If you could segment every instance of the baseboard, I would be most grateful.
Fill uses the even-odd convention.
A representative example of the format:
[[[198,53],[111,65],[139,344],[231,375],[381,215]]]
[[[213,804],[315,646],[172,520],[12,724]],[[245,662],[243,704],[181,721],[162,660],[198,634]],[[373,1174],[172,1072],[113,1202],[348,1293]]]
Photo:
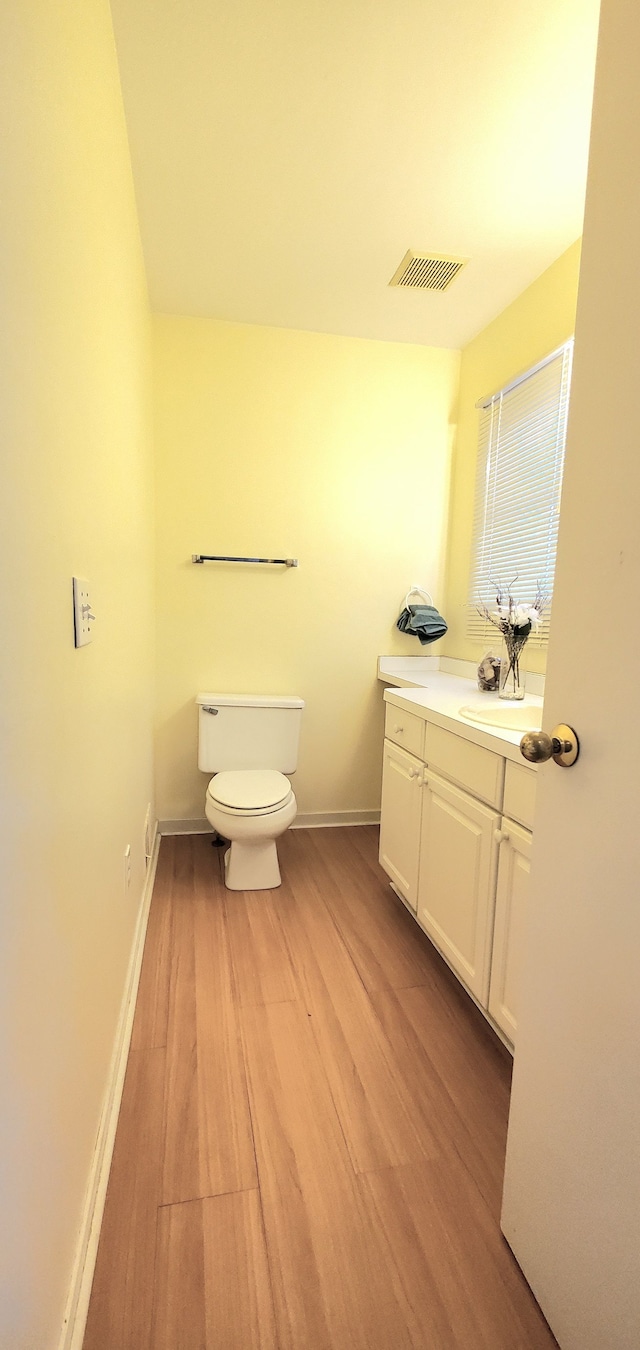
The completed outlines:
[[[150,841],[150,852],[145,855],[146,859],[146,866],[148,871],[152,861],[156,857],[159,846],[159,835],[160,837],[159,823],[156,818],[154,821],[152,837]],[[144,894],[146,896],[146,888]]]
[[[294,829],[305,828],[317,828],[343,826],[352,826],[378,824],[380,820],[380,810],[356,810],[320,813],[306,813],[298,814],[293,824],[290,828]]]
[[[172,819],[160,820],[158,824],[159,835],[199,834],[214,833],[213,828],[205,818],[193,818],[189,819]]]
[[[101,1225],[131,1036],[150,904],[157,864],[160,836],[157,830],[144,884],[129,963],[97,1138],[88,1180],[70,1287],[58,1350],[81,1350],[84,1335]]]
[[[290,829],[378,824],[380,820],[380,810],[361,810],[359,811],[346,811],[298,814]],[[206,819],[195,818],[178,820],[162,820],[158,822],[159,835],[201,834],[215,833]]]

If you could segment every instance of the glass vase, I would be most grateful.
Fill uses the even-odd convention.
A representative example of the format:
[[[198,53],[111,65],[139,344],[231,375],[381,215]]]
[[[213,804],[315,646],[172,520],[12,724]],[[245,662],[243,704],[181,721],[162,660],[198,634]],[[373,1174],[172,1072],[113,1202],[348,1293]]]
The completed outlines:
[[[499,693],[500,698],[514,701],[523,699],[525,691],[525,679],[522,655],[528,636],[519,636],[515,633],[503,634],[501,657]]]

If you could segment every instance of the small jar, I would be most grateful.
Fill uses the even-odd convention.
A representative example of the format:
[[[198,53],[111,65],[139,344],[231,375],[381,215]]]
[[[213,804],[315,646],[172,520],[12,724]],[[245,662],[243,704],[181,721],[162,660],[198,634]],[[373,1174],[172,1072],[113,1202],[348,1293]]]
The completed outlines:
[[[501,664],[501,658],[492,652],[488,652],[483,658],[477,669],[477,681],[479,690],[483,692],[496,692],[499,688]]]

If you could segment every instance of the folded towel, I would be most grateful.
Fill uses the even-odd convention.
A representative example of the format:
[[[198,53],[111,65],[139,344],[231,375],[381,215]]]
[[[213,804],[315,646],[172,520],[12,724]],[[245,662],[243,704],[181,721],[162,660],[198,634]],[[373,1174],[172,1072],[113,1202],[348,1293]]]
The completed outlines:
[[[397,621],[396,626],[399,630],[418,637],[421,644],[426,645],[435,641],[446,633],[448,626],[444,619],[433,605],[423,604],[408,604],[402,611]]]

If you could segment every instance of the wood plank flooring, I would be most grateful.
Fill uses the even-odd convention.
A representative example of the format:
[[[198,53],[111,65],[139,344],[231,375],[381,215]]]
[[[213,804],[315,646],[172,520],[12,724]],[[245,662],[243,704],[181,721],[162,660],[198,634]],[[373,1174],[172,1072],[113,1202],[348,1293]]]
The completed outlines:
[[[377,829],[289,830],[279,843],[283,885],[274,892],[229,893],[222,882],[221,853],[206,836],[163,838],[151,910],[133,1033],[83,1350],[546,1350],[557,1345],[498,1228],[510,1080],[509,1056],[391,889],[377,862]]]

